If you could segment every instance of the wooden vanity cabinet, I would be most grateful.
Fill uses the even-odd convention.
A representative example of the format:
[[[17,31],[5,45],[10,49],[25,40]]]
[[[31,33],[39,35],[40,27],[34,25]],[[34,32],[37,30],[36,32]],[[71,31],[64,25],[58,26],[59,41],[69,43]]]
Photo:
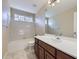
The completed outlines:
[[[51,46],[40,40],[36,38],[35,39],[35,53],[37,57],[37,59],[77,59],[72,57],[71,56],[66,54],[67,53],[64,53],[61,51]]]
[[[38,45],[39,47],[38,42],[38,40],[36,38],[35,41],[34,49],[37,59],[39,56],[39,50],[37,49],[39,49]]]
[[[72,57],[58,50],[57,51],[57,59],[76,59]]]
[[[39,47],[39,59],[44,59],[44,50],[41,46],[37,46]]]
[[[51,54],[46,51],[45,52],[45,59],[55,59]]]
[[[55,59],[55,49],[47,44],[43,42],[38,39],[35,38],[35,44],[34,49],[35,47],[35,53],[37,57],[37,59]]]
[[[35,44],[34,48],[37,59],[39,57],[38,54],[39,50],[38,52],[38,44]]]
[[[42,47],[43,47],[45,51],[49,52],[51,54],[55,57],[55,53],[56,49],[53,47],[52,47],[49,45],[40,40],[39,39],[39,43],[38,44]]]

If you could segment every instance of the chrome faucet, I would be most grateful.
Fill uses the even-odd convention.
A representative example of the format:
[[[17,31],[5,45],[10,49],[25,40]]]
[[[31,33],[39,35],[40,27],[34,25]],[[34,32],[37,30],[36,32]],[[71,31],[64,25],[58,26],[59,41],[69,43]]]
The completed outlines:
[[[62,33],[60,33],[56,35],[56,39],[60,39],[60,36],[62,36]]]
[[[77,34],[78,33],[74,32],[74,38],[77,38]]]

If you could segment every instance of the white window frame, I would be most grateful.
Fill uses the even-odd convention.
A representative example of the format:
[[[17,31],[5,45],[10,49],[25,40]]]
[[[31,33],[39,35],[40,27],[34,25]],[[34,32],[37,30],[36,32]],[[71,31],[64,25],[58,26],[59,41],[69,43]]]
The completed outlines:
[[[20,21],[29,22],[33,22],[33,18],[31,17],[21,15],[15,14],[14,15],[14,20],[16,21]]]

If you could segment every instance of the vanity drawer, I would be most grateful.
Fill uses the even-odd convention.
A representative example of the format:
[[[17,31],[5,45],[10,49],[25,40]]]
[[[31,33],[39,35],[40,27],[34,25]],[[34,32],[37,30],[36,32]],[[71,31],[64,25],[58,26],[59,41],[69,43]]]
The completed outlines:
[[[54,56],[55,56],[55,48],[54,48],[51,46],[50,46],[47,44],[39,40],[39,45],[45,49],[47,51]]]

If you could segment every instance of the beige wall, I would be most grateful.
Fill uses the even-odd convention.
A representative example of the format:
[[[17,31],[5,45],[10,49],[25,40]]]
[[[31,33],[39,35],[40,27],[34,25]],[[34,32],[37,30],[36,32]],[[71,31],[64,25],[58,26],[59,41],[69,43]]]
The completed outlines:
[[[56,27],[57,25],[58,27],[57,31],[60,33],[61,33],[66,36],[73,36],[74,30],[74,12],[76,11],[76,7],[74,8],[72,8],[61,13],[52,17],[51,17],[53,21],[54,19],[57,23]],[[52,30],[49,29],[51,33]],[[49,18],[49,20],[50,20],[50,19]]]
[[[37,35],[41,35],[45,34],[45,20],[44,16],[40,16],[42,17],[39,17],[35,19],[36,29],[36,33]]]
[[[3,57],[8,51],[8,43],[9,35],[8,37],[9,33],[9,29],[4,26],[2,28],[2,51],[3,55],[2,53]]]
[[[3,57],[8,50],[8,39],[9,37],[8,38],[9,30],[9,17],[8,19],[9,15],[8,16],[9,11],[8,0],[2,0],[2,53]]]
[[[77,32],[77,12],[74,12],[74,32]]]

